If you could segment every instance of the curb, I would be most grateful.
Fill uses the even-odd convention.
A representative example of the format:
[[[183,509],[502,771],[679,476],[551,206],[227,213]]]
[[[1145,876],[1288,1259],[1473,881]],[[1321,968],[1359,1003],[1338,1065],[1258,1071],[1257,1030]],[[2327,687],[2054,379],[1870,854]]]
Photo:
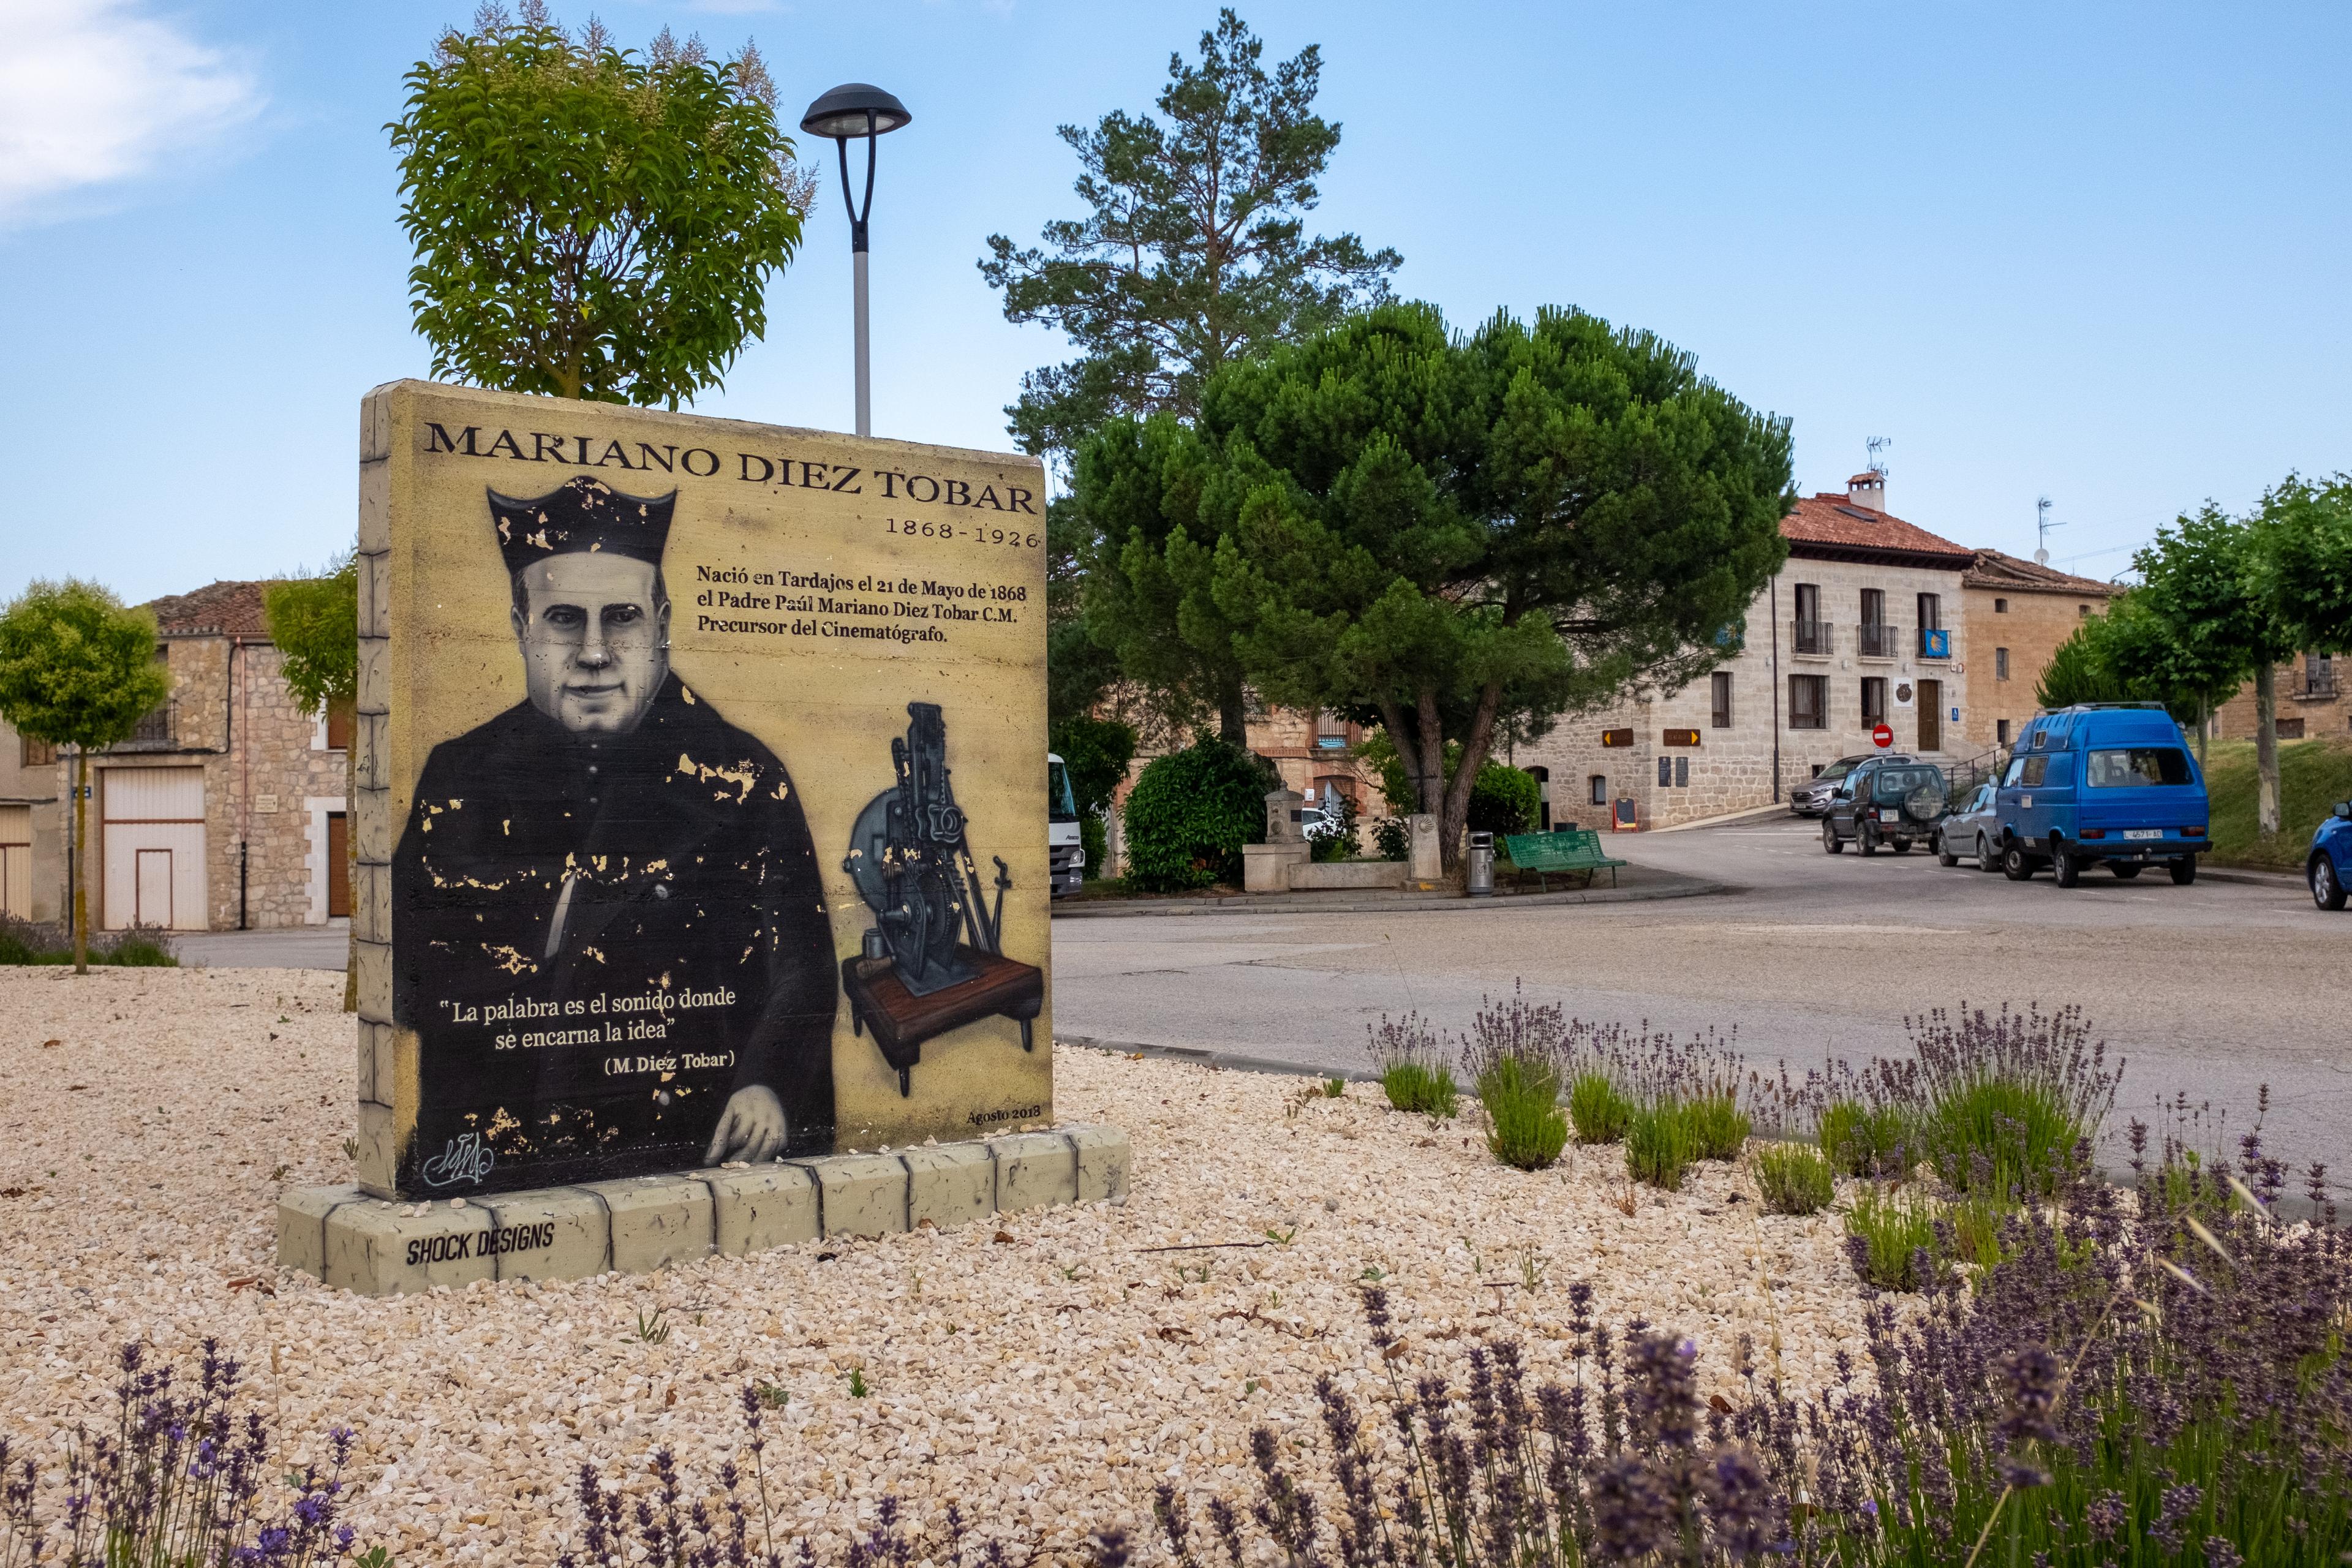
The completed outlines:
[[[1580,904],[1625,903],[1745,893],[1750,889],[1736,883],[1681,879],[1681,886],[1582,890],[1473,899],[1465,896],[1417,897],[1329,903],[1304,901],[1299,895],[1236,895],[1229,898],[1181,900],[1107,900],[1076,908],[1054,908],[1050,913],[1055,920],[1139,916],[1191,916],[1218,914],[1277,914],[1382,913],[1448,910],[1465,913],[1528,906],[1553,907]]]
[[[2259,886],[2291,889],[2302,893],[2306,890],[2304,877],[2294,872],[2270,871],[2249,868],[2213,867],[2209,864],[2200,864],[2198,870],[2199,880],[2211,879]]]

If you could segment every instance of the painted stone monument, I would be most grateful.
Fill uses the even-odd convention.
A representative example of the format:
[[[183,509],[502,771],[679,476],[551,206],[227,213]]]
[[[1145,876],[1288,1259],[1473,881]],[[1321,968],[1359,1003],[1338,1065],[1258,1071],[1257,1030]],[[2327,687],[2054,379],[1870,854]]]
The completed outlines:
[[[1051,1122],[1043,470],[1034,459],[404,381],[372,393],[362,410],[356,916],[360,972],[358,1193],[376,1206],[583,1192],[685,1172],[763,1171],[858,1150],[944,1144]]]

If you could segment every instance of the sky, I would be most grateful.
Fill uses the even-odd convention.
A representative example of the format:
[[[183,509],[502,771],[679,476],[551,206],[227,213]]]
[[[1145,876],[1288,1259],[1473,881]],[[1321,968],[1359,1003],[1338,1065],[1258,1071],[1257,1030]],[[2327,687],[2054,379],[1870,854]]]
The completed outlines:
[[[1839,489],[1885,437],[1890,510],[1960,543],[2032,553],[2039,497],[2050,497],[2053,563],[2112,577],[2162,521],[2208,498],[2241,510],[2285,473],[2352,469],[2351,101],[2341,87],[2352,9],[2340,5],[1384,4],[1244,5],[1272,59],[1321,46],[1321,111],[1345,130],[1311,224],[1402,251],[1399,293],[1436,302],[1456,326],[1557,302],[1662,333],[1739,398],[1792,420],[1800,489]],[[353,537],[358,402],[373,384],[431,374],[430,350],[411,330],[394,166],[383,127],[400,113],[404,74],[473,1],[0,0],[0,599],[37,577],[95,577],[131,600],[322,563]],[[1057,125],[1150,108],[1169,65],[1214,18],[1208,5],[868,0],[856,6],[771,0],[604,0],[600,16],[625,45],[669,26],[724,54],[756,37],[791,110],[841,80],[877,81],[908,104],[914,123],[883,141],[873,220],[875,429],[889,437],[997,449],[1021,374],[1067,353],[1049,330],[1008,324],[974,265],[993,232],[1032,244],[1044,222],[1080,211]],[[698,411],[842,430],[852,422],[847,226],[830,167],[802,252],[768,290],[769,327]]]

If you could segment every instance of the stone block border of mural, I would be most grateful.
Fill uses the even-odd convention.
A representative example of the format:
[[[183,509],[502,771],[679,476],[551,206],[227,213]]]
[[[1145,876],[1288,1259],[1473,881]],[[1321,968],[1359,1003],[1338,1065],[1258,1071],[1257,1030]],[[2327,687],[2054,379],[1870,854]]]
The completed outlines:
[[[313,1269],[366,1289],[422,1235],[398,1209],[425,1202],[472,1268],[523,1254],[509,1230],[580,1268],[653,1266],[677,1247],[740,1251],[794,1235],[795,1169],[814,1184],[856,1151],[953,1144],[1053,1124],[1045,674],[1045,477],[1034,458],[404,381],[371,392],[362,405],[356,843],[359,995],[357,1197],[330,1205]],[[638,1182],[682,1173],[703,1206],[632,1195]],[[981,1213],[976,1187],[920,1199]],[[1003,1162],[992,1153],[989,1213],[1002,1205]]]
[[[278,1262],[361,1295],[383,1296],[488,1281],[570,1279],[609,1272],[643,1273],[710,1256],[738,1256],[835,1237],[877,1237],[1072,1202],[1126,1202],[1131,1151],[1126,1135],[1115,1128],[1082,1125],[989,1140],[921,1146],[889,1154],[849,1154],[509,1193],[451,1203],[401,1203],[372,1197],[355,1185],[298,1189],[281,1199],[278,1212]]]

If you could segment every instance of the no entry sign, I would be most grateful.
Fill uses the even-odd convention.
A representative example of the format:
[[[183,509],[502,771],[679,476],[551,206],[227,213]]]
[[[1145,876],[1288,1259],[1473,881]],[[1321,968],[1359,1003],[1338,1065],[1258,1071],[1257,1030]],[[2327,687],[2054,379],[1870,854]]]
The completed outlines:
[[[1888,725],[1881,723],[1873,730],[1873,739],[1875,745],[1883,749],[1891,747],[1894,740],[1894,733]]]

